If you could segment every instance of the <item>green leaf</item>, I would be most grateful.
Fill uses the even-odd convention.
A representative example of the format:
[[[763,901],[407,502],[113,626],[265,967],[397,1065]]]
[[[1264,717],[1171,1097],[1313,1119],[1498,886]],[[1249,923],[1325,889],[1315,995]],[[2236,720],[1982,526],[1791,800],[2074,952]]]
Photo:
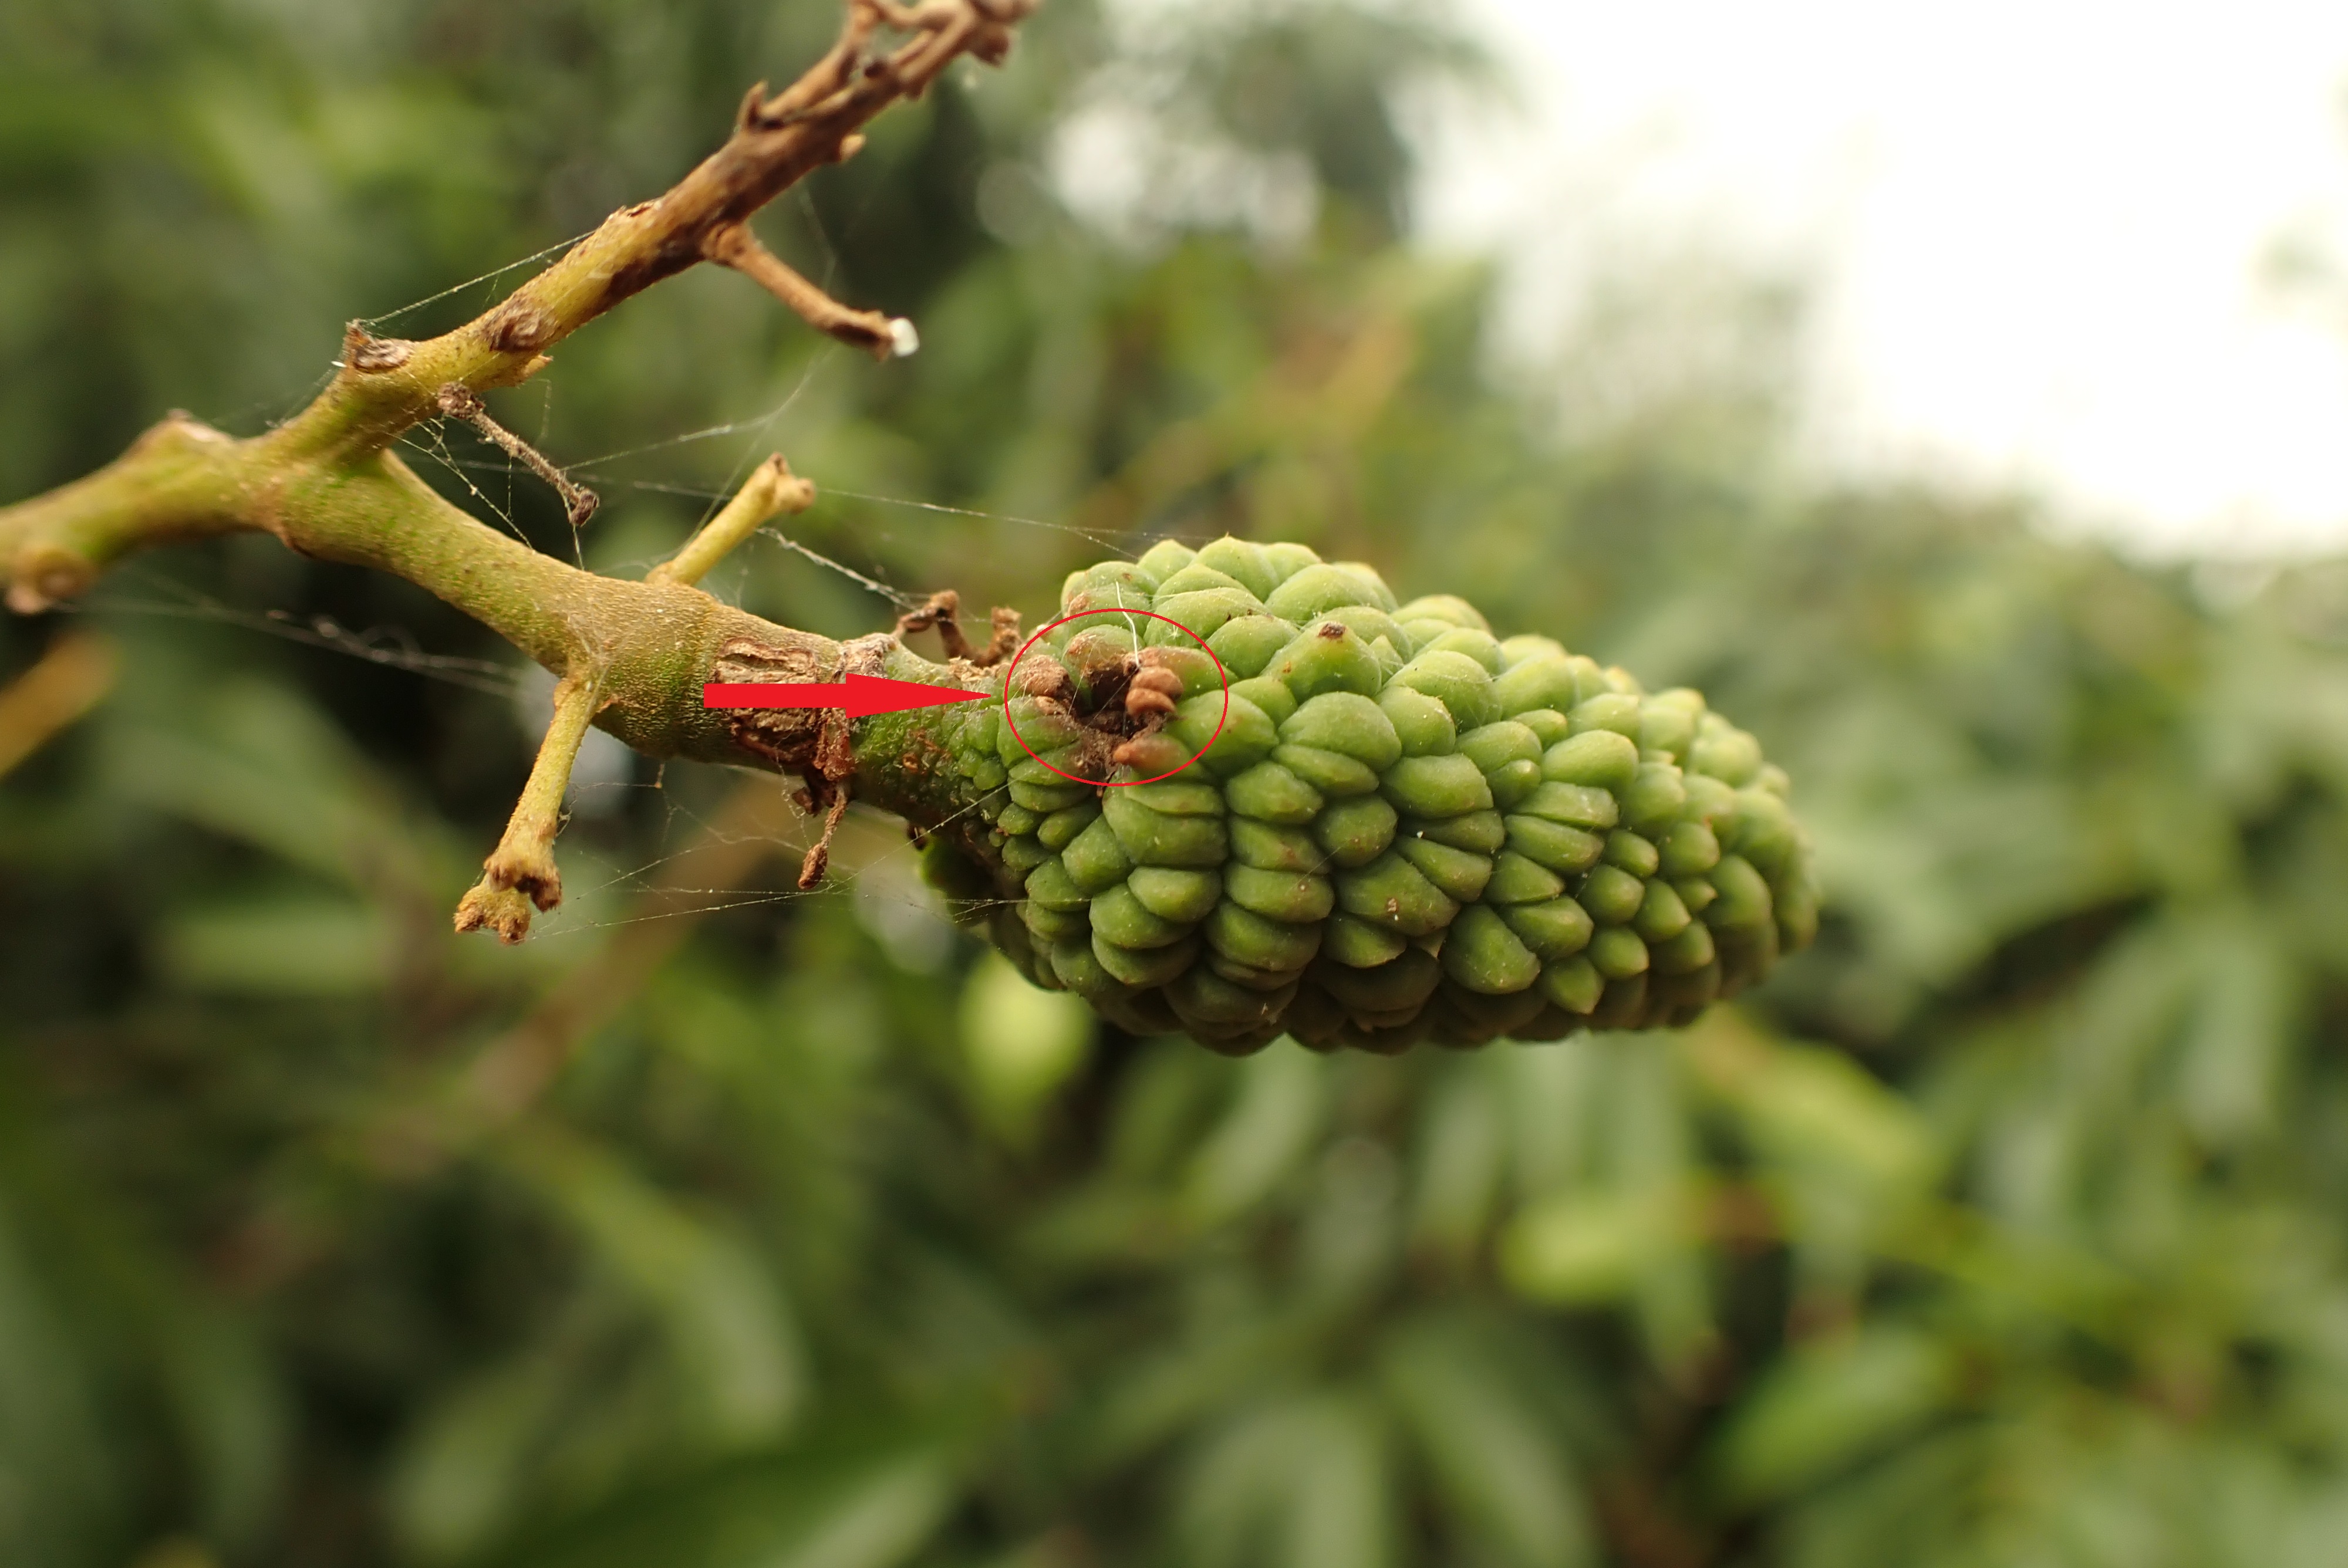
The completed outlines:
[[[1447,1509],[1510,1568],[1574,1568],[1593,1560],[1592,1537],[1571,1457],[1523,1399],[1519,1376],[1465,1322],[1439,1321],[1413,1326],[1397,1334],[1382,1360],[1386,1387],[1435,1476]]]
[[[2275,1131],[2298,1009],[2299,980],[2281,935],[2245,909],[2205,923],[2199,933],[2200,984],[2187,1014],[2179,1057],[2178,1090],[2187,1123],[2209,1144],[2230,1149]]]
[[[1415,1239],[1458,1259],[1470,1255],[1483,1235],[1497,1199],[1507,1152],[1500,1086],[1481,1059],[1458,1062],[1437,1080],[1421,1119],[1410,1229]]]
[[[1733,1414],[1716,1457],[1717,1472],[1732,1495],[1749,1501],[1774,1500],[1813,1484],[1912,1431],[1946,1408],[1955,1389],[1955,1356],[1943,1342],[1913,1328],[1885,1325],[1806,1347],[1772,1369]]]
[[[1941,1162],[1930,1124],[1901,1097],[1839,1052],[1772,1040],[1720,1014],[1687,1036],[1685,1047],[1701,1080],[1730,1108],[1760,1153],[1775,1164],[1820,1173],[1882,1197],[1896,1197],[1920,1190],[1935,1177]]]
[[[1292,1041],[1282,1040],[1241,1065],[1238,1100],[1193,1155],[1184,1181],[1186,1204],[1200,1224],[1210,1225],[1228,1220],[1262,1201],[1301,1161],[1319,1128],[1323,1112],[1323,1078],[1322,1064]]]
[[[170,726],[150,720],[117,724],[107,731],[108,769],[120,794],[355,886],[431,884],[446,876],[451,858],[438,834],[416,832],[345,737],[305,702],[277,686],[246,679],[204,693],[191,710],[173,714]]]
[[[896,1568],[933,1538],[955,1501],[954,1468],[945,1448],[908,1436],[881,1440],[843,1435],[830,1442],[781,1454],[733,1460],[617,1501],[534,1541],[498,1551],[483,1561],[483,1568]]]
[[[1374,1408],[1366,1400],[1346,1398],[1321,1401],[1307,1415],[1292,1462],[1292,1481],[1287,1515],[1270,1562],[1281,1568],[1385,1568],[1395,1559],[1395,1532],[1386,1440]]]
[[[6,1206],[0,1204],[0,1561],[30,1568],[78,1568],[118,1548],[122,1533],[122,1478],[114,1461],[94,1366],[46,1293],[15,1236]]]
[[[1378,1568],[1393,1561],[1395,1546],[1386,1442],[1374,1406],[1355,1396],[1323,1394],[1291,1399],[1249,1413],[1211,1440],[1185,1480],[1181,1509],[1185,1536],[1200,1568]]]
[[[392,1479],[389,1497],[398,1534],[413,1552],[427,1561],[448,1561],[467,1555],[508,1527],[528,1498],[528,1464],[567,1392],[564,1362],[533,1349],[517,1360],[462,1384],[428,1410],[406,1444]]]
[[[500,1145],[500,1156],[568,1219],[583,1243],[657,1317],[695,1394],[710,1440],[736,1446],[773,1438],[788,1425],[804,1397],[802,1354],[788,1306],[767,1261],[726,1226],[694,1215],[595,1143],[537,1123],[515,1132]]]
[[[383,911],[340,898],[288,897],[261,902],[215,907],[178,914],[158,934],[158,959],[162,968],[176,983],[196,990],[242,995],[327,997],[362,994],[381,989],[391,979],[396,959],[393,926]]]
[[[1498,1243],[1501,1274],[1513,1288],[1531,1299],[1559,1305],[1594,1305],[1627,1296],[1647,1273],[1693,1240],[1694,1217],[1688,1199],[1672,1188],[1659,1186],[1622,1193],[1562,1194],[1525,1208],[1505,1226]]]

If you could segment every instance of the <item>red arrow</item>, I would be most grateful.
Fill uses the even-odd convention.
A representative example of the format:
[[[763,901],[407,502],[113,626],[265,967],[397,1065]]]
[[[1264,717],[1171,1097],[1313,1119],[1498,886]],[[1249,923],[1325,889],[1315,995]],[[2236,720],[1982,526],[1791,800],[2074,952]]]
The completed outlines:
[[[994,693],[850,673],[842,683],[708,682],[704,687],[704,709],[778,709],[843,708],[851,719],[959,702],[993,701]]]

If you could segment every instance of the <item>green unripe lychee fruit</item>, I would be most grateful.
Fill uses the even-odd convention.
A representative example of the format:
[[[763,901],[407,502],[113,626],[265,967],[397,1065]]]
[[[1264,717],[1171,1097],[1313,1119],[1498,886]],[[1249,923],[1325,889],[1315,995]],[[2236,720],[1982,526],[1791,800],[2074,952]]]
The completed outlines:
[[[1645,694],[1632,678],[1533,635],[1498,640],[1473,606],[1446,595],[1400,604],[1367,566],[1323,562],[1303,547],[1221,539],[1196,551],[1173,542],[1072,574],[1062,592],[1062,614],[1091,611],[1037,640],[1010,672],[1007,705],[963,710],[949,742],[962,776],[983,783],[984,839],[934,841],[931,874],[984,917],[992,938],[1037,985],[1078,992],[1111,1020],[1138,1034],[1183,1030],[1218,1050],[1245,1052],[1289,1032],[1311,1047],[1395,1051],[1425,1039],[1453,1046],[1678,1023],[1754,981],[1815,934],[1818,902],[1807,838],[1785,804],[1786,775],[1691,690]]]

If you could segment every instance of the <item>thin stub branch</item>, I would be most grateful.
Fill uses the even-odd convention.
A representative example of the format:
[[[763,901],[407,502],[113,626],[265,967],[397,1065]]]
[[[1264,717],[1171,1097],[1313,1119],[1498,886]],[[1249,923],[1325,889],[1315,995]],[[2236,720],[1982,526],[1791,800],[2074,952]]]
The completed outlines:
[[[118,659],[113,643],[95,633],[78,632],[57,639],[39,661],[0,692],[0,775],[5,775],[57,733],[86,715],[111,690],[118,671]]]
[[[561,825],[562,804],[575,761],[590,723],[602,704],[597,683],[572,675],[556,687],[552,717],[524,789],[499,845],[485,863],[482,880],[463,897],[454,919],[458,932],[493,928],[506,943],[520,942],[528,931],[533,910],[550,911],[560,904],[562,887],[551,848]]]
[[[819,886],[828,871],[831,846],[850,800],[845,784],[832,786],[819,838],[805,854],[796,885],[802,891],[811,890]]]
[[[773,454],[757,467],[725,507],[687,542],[674,559],[653,569],[646,581],[695,585],[727,554],[750,537],[767,519],[780,513],[802,513],[813,505],[818,494],[812,483],[793,474],[780,454]]]
[[[996,606],[990,610],[990,636],[988,643],[971,661],[981,667],[991,667],[1011,657],[1020,643],[1022,630],[1020,612],[1011,607]]]
[[[704,240],[704,254],[709,259],[740,272],[758,283],[812,326],[848,345],[864,350],[880,360],[908,356],[919,350],[919,333],[907,318],[891,318],[875,311],[853,309],[840,303],[768,251],[744,223],[716,227]]]
[[[991,637],[983,649],[973,646],[959,622],[959,594],[953,589],[944,589],[932,594],[922,607],[900,616],[893,634],[900,639],[935,627],[943,651],[949,659],[963,660],[983,669],[999,662],[1015,649],[1021,624],[1017,610],[999,606],[991,611]]]
[[[471,423],[486,438],[554,487],[565,505],[571,527],[584,526],[596,513],[601,501],[594,491],[577,484],[541,453],[497,422],[476,394],[460,383],[450,382],[441,387],[435,400],[443,414]]]

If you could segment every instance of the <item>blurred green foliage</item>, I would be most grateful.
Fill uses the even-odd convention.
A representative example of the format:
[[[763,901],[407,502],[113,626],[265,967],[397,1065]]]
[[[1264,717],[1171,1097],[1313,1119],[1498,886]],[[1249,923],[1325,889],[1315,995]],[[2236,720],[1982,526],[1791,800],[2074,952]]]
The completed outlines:
[[[1656,280],[1612,300],[1540,394],[1496,385],[1482,354],[1490,279],[1406,246],[1413,95],[1481,69],[1430,15],[1218,6],[1151,31],[1053,0],[1004,75],[955,79],[764,220],[772,241],[848,298],[918,318],[923,354],[880,368],[818,343],[736,278],[690,275],[587,332],[500,412],[607,492],[588,537],[467,437],[418,434],[410,461],[549,548],[639,571],[770,446],[826,488],[793,538],[890,583],[1044,610],[1066,569],[1166,534],[1294,538],[1712,697],[1790,767],[1830,886],[1823,940],[1747,1006],[1680,1034],[1339,1061],[1278,1047],[1245,1062],[1095,1029],[950,929],[884,823],[858,825],[830,890],[788,893],[798,832],[774,781],[590,757],[562,847],[572,901],[521,950],[452,939],[447,914],[511,800],[545,697],[484,634],[411,589],[242,540],[133,562],[79,613],[121,643],[127,673],[108,706],[0,784],[0,1556],[23,1568],[291,1564],[1321,1568],[2336,1563],[2348,1534],[2348,1087],[2334,1054],[2348,999],[2348,577],[2151,572],[2057,537],[2023,510],[1915,487],[1826,492],[1789,477],[1783,290]],[[720,135],[746,82],[809,57],[835,20],[827,0],[295,5],[277,0],[0,0],[0,496],[72,477],[173,405],[246,432],[299,403],[351,315],[396,307],[561,240],[672,179]],[[769,538],[714,585],[767,613],[833,633],[885,624],[889,602]],[[1107,238],[1052,199],[1055,138],[1112,114],[1163,167]],[[522,274],[507,272],[395,318],[411,334],[460,321]],[[1302,228],[1200,197],[1250,182],[1308,198]],[[0,627],[0,670],[28,665],[51,627]],[[1717,374],[1669,373],[1727,342]]]

